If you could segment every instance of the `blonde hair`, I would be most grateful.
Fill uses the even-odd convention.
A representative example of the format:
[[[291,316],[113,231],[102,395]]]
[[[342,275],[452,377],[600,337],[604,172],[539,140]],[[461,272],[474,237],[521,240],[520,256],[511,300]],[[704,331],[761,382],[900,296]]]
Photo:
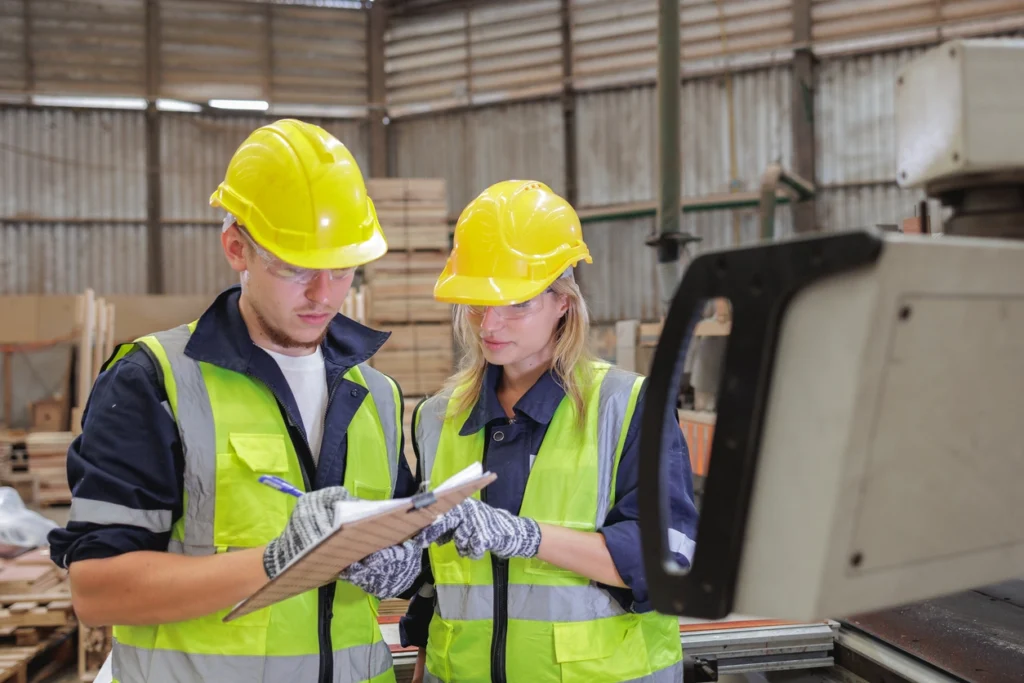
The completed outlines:
[[[568,309],[559,321],[554,332],[554,351],[551,369],[554,377],[570,400],[577,426],[582,427],[585,423],[585,395],[593,379],[593,361],[597,360],[590,348],[590,325],[588,308],[570,268],[548,287],[553,293],[567,297]],[[481,341],[469,320],[469,306],[457,305],[453,309],[454,333],[463,353],[457,372],[447,380],[443,391],[450,392],[457,413],[470,409],[478,399],[485,378],[487,363],[483,354]],[[465,387],[456,393],[456,387]]]

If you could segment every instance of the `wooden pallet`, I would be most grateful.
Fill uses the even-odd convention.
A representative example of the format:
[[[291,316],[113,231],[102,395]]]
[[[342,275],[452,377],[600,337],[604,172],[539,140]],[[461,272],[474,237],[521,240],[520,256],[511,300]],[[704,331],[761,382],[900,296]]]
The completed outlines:
[[[40,506],[63,505],[70,504],[71,494],[68,484],[66,468],[66,456],[75,435],[69,431],[61,432],[35,432],[26,436],[25,445],[28,456],[28,471],[36,477],[38,482],[38,490],[35,501]]]
[[[34,645],[18,645],[0,646],[0,683],[27,683],[44,680],[63,669],[74,656],[74,640],[72,636],[77,628],[75,624],[69,624],[49,631],[44,638]]]

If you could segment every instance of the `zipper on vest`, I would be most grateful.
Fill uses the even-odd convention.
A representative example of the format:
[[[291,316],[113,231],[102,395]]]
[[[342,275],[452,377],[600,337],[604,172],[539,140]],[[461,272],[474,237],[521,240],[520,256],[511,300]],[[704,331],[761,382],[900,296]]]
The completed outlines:
[[[333,616],[332,612],[335,586],[331,585],[321,586],[318,591],[320,628],[319,629],[320,662],[319,683],[333,683],[333,647],[330,630],[330,626]]]
[[[507,611],[509,570],[509,561],[492,556],[492,578],[494,586],[493,606],[494,618],[491,653],[491,683],[506,683],[506,659],[508,616]]]

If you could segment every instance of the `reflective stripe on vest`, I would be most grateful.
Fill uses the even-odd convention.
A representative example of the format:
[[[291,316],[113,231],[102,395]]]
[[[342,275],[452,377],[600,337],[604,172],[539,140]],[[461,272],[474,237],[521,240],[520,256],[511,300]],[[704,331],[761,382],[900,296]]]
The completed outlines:
[[[182,681],[252,681],[304,683],[319,680],[319,655],[267,658],[261,657],[206,655],[191,655],[171,650],[153,650],[128,646],[114,641],[113,646],[113,676],[115,681],[146,681],[150,683],[178,683]],[[353,647],[333,653],[334,683],[357,683],[370,680],[386,673],[393,664],[389,646],[381,640],[370,645]]]
[[[651,612],[643,615],[628,612],[604,589],[584,577],[535,558],[513,558],[508,562],[506,668],[508,680],[530,680],[537,683],[587,683],[605,681],[638,681],[666,683],[682,679],[682,654],[677,619]],[[571,401],[565,397],[555,412],[531,468],[520,514],[545,522],[591,532],[603,526],[614,497],[617,469],[643,378],[600,362],[594,364],[594,383],[586,390],[584,427],[580,428]],[[494,597],[493,574],[489,555],[478,561],[460,557],[449,544],[429,548],[438,601],[429,629],[425,680],[452,681],[486,679],[490,676]],[[414,414],[414,428],[424,478],[443,479],[484,456],[484,431],[464,436],[459,432],[470,410],[456,414],[452,402],[463,388],[425,400]]]
[[[276,398],[263,383],[225,369],[190,359],[184,352],[195,323],[137,340],[159,363],[171,413],[177,424],[184,455],[184,516],[172,525],[168,551],[191,555],[206,555],[265,544],[283,529],[296,500],[257,484],[259,472],[280,475],[299,488],[304,488],[300,463]],[[220,619],[227,610],[189,621],[153,626],[114,626],[115,679],[122,683],[183,682],[187,681],[316,680],[320,670],[319,604],[316,590],[283,601],[226,625]],[[344,484],[363,498],[384,499],[393,496],[397,473],[400,441],[397,386],[383,374],[364,365],[347,370],[344,378],[367,389],[368,394],[352,418],[347,435],[350,451],[361,455],[347,464]],[[335,681],[393,682],[392,660],[376,621],[377,599],[341,580],[336,585],[330,628]],[[136,526],[164,524],[166,517],[84,500],[75,508],[80,516],[134,519]]]
[[[680,660],[680,662],[655,672],[649,675],[620,682],[621,683],[684,683],[684,673],[683,664]],[[436,676],[428,671],[424,671],[423,683],[445,683],[444,680]]]
[[[170,412],[177,425],[184,455],[184,487],[189,493],[184,515],[185,540],[171,540],[169,551],[192,555],[207,555],[215,552],[213,523],[216,498],[215,476],[216,470],[215,428],[211,405],[200,364],[185,355],[184,351],[191,335],[190,325],[183,325],[153,336],[160,342],[172,371],[172,377],[164,379],[168,389],[176,394],[177,416]],[[74,497],[69,513],[69,521],[106,525],[113,524],[135,526],[157,533],[171,531],[171,510],[139,510],[108,502]],[[399,450],[400,441],[397,390],[383,373],[365,364],[357,369],[365,383],[380,420],[386,444],[390,477],[390,495],[394,495],[401,454]]]
[[[599,394],[599,417],[597,422],[598,468],[598,502],[595,517],[595,527],[601,526],[609,511],[618,454],[628,428],[627,417],[633,415],[629,406],[638,375],[610,366],[600,383]],[[420,405],[415,416],[415,428],[422,466],[423,478],[429,481],[432,470],[450,397],[448,393],[434,395]]]

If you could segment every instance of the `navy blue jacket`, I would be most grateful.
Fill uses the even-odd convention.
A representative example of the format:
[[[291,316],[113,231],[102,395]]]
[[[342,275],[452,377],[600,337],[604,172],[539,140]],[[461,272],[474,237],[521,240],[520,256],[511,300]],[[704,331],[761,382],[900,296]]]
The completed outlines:
[[[520,511],[530,470],[531,455],[537,453],[556,408],[566,394],[550,372],[543,375],[514,406],[515,420],[511,425],[498,400],[497,388],[502,368],[490,365],[477,403],[459,431],[462,436],[485,430],[484,469],[497,473],[498,479],[481,492],[486,503],[517,515]],[[616,478],[614,503],[599,531],[603,534],[613,562],[628,589],[604,586],[626,610],[641,613],[651,611],[641,550],[638,504],[639,432],[647,386],[646,380],[640,393],[635,413],[628,429]],[[676,417],[666,422],[663,441],[670,469],[671,532],[670,541],[677,562],[687,568],[692,558],[698,515],[693,498],[692,476],[688,450]],[[403,646],[426,646],[428,625],[434,611],[434,599],[417,594],[399,625]],[[433,583],[428,566],[419,582]],[[498,442],[491,436],[498,428],[504,435]],[[413,445],[419,459],[418,444],[412,434]],[[417,482],[423,474],[417,470]]]
[[[162,403],[167,401],[159,367],[147,353],[138,347],[98,376],[83,413],[82,434],[74,440],[67,457],[67,473],[73,496],[108,502],[140,510],[171,510],[174,522],[182,516],[184,463],[178,428]],[[240,286],[231,287],[220,294],[200,319],[184,351],[189,357],[251,376],[267,385],[293,420],[285,419],[298,455],[314,488],[341,485],[345,475],[348,425],[369,391],[350,380],[341,378],[326,416],[318,466],[314,466],[296,402],[275,360],[253,343],[238,309]],[[52,560],[64,568],[77,560],[106,558],[140,550],[166,551],[170,533],[158,533],[128,525],[99,525],[74,521],[49,533]],[[330,324],[322,346],[328,387],[353,366],[368,360],[388,338],[391,333],[375,331],[338,314]],[[405,458],[400,458],[395,496],[411,496],[417,487]]]

